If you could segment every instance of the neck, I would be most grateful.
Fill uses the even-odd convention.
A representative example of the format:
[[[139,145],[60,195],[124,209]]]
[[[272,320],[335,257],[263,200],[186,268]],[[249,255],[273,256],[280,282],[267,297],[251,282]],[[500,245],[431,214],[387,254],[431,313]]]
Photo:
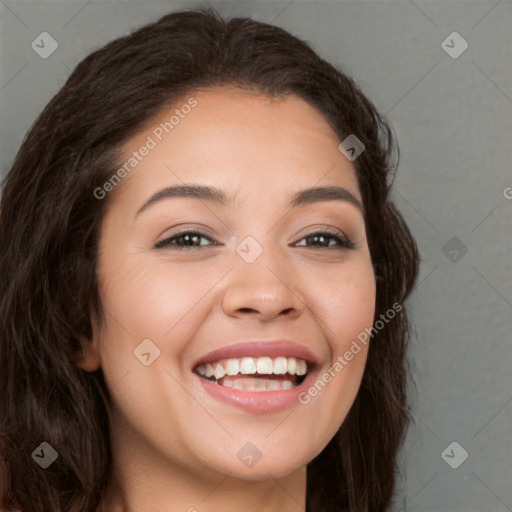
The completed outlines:
[[[270,512],[304,512],[306,495],[306,469],[305,467],[284,478],[258,482],[235,479],[227,475],[220,475],[215,485],[209,483],[184,481],[180,479],[165,483],[156,481],[148,475],[125,480],[121,477],[114,475],[105,493],[99,511],[104,512],[139,512],[143,510],[157,510],[163,512],[237,512],[254,512],[264,510]]]
[[[260,512],[264,510],[270,512],[304,512],[306,500],[306,466],[301,467],[285,477],[275,479],[270,473],[268,479],[259,481],[242,479],[200,468],[194,469],[187,467],[171,467],[168,461],[156,461],[150,457],[151,450],[142,450],[134,455],[134,450],[130,450],[126,453],[117,451],[113,461],[112,477],[100,505],[99,512],[138,512],[146,510],[157,510],[163,512],[240,512]]]

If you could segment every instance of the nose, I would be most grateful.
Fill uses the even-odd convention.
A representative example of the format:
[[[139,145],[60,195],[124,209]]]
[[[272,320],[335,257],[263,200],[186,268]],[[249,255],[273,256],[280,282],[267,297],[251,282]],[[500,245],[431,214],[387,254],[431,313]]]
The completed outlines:
[[[279,318],[288,319],[299,317],[305,308],[304,299],[300,290],[295,284],[300,282],[298,273],[281,255],[266,249],[253,263],[248,263],[236,254],[234,268],[227,276],[229,280],[222,302],[222,307],[227,316],[240,317],[250,314],[262,321],[266,322],[275,320]]]

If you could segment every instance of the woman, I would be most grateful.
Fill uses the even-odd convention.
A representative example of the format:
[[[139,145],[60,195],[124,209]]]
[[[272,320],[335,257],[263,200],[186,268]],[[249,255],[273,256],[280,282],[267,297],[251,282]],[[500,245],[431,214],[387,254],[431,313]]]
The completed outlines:
[[[418,255],[414,239],[388,197],[394,167],[390,157],[394,146],[390,129],[353,82],[284,30],[248,19],[224,20],[211,10],[176,12],[109,44],[83,59],[28,133],[4,185],[0,215],[1,457],[9,467],[12,495],[20,511],[236,510],[383,511],[391,508],[398,454],[408,424],[405,353],[409,328],[404,303],[417,277]]]

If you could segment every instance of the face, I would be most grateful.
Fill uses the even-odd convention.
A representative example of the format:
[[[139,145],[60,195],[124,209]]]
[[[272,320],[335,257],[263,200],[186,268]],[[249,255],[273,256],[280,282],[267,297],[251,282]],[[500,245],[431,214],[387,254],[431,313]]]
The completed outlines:
[[[106,321],[96,332],[81,366],[91,371],[101,365],[112,399],[112,439],[114,450],[129,446],[130,457],[173,470],[206,477],[222,473],[254,481],[282,477],[304,468],[328,443],[344,420],[357,394],[369,347],[353,340],[374,322],[375,282],[365,231],[360,192],[353,166],[338,149],[339,139],[321,114],[300,98],[271,99],[264,95],[225,88],[195,93],[173,108],[164,111],[136,136],[125,143],[123,162],[130,171],[107,199],[112,200],[102,225],[98,270],[99,285]],[[215,188],[218,193],[187,195],[171,187],[189,185]],[[306,189],[332,186],[330,196],[319,190],[296,196]],[[165,125],[177,109],[176,119]]]

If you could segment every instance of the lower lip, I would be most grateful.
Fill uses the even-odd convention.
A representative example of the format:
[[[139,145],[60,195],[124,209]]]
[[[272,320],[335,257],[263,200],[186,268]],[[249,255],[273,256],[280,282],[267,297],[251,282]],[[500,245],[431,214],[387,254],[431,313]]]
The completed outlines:
[[[220,401],[242,409],[248,412],[256,414],[271,413],[281,411],[294,405],[300,405],[298,395],[309,388],[314,379],[314,372],[310,372],[301,384],[293,388],[286,390],[264,391],[248,391],[236,389],[220,385],[214,382],[201,377],[197,376],[206,390],[211,396]]]

